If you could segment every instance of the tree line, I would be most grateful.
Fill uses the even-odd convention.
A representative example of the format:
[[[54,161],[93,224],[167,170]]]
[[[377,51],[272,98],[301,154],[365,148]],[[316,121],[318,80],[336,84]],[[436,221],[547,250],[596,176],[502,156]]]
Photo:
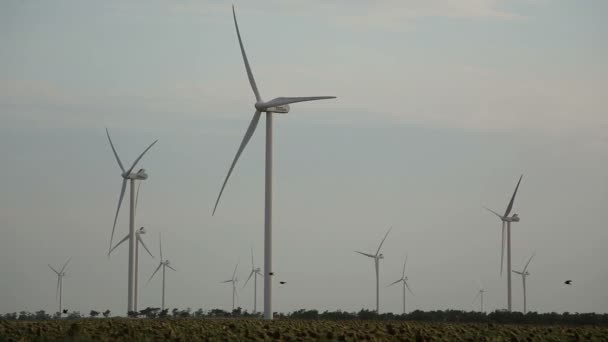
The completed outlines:
[[[405,314],[382,313],[378,315],[375,311],[363,309],[358,312],[334,311],[322,311],[301,309],[290,313],[275,313],[275,319],[324,320],[401,320],[431,322],[507,324],[594,325],[608,325],[608,314],[588,313],[547,313],[529,312],[525,314],[518,312],[510,312],[503,310],[486,313],[472,311],[450,310],[422,311],[418,310]],[[182,310],[176,308],[171,310],[149,307],[137,312],[129,312],[127,317],[136,318],[163,319],[198,318],[261,318],[261,313],[250,313],[239,307],[231,312],[218,309],[205,310],[201,309],[194,311],[189,308]],[[77,311],[50,314],[41,309],[33,313],[22,311],[18,313],[7,313],[0,316],[0,320],[12,320],[29,321],[59,319],[65,319],[70,320],[88,318],[94,319],[111,318],[111,310],[99,311],[91,310],[88,316]]]

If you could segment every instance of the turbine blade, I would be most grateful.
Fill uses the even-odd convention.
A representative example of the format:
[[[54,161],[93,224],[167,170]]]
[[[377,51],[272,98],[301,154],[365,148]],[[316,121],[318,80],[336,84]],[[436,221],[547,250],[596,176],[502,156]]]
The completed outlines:
[[[389,233],[392,229],[392,227],[390,227],[388,231],[386,233],[377,250],[376,255],[376,257],[379,253],[381,248]]]
[[[533,253],[531,257],[530,257],[523,270],[523,272],[524,274],[527,270],[528,266],[535,255],[535,253]]]
[[[512,272],[520,275],[523,275],[523,272],[521,272],[513,270]]]
[[[234,159],[230,167],[226,177],[224,181],[217,199],[213,210],[212,215],[213,216],[216,210],[225,187],[230,176],[241,154],[249,141],[255,130],[259,121],[261,114],[262,113],[256,110],[251,121],[249,126],[246,132],[238,149]]]
[[[161,262],[153,273],[148,280],[146,284],[146,285],[151,281],[154,276],[158,271],[161,267],[163,265],[162,262]]]
[[[119,212],[126,188],[127,183],[127,179],[123,177],[123,180],[117,208],[116,212],[112,231],[111,236],[110,245],[108,255],[109,256],[112,245],[114,232],[115,232],[115,229]]]
[[[264,107],[268,108],[278,106],[294,103],[300,102],[313,101],[331,99],[335,99],[335,96],[316,96],[312,97],[279,97],[264,103]]]
[[[229,280],[228,280],[220,282],[221,283],[229,283],[234,281],[231,279]]]
[[[252,269],[252,270],[243,286],[243,289],[254,274],[255,272],[255,270]]]
[[[167,267],[173,270],[174,271],[178,271],[170,265],[167,264],[166,267]]]
[[[134,208],[134,214],[136,217],[136,214],[138,206],[139,190],[140,192],[141,181],[139,181],[138,184],[136,192],[136,196]]]
[[[411,294],[414,295],[415,295],[411,289],[410,288],[408,283],[406,282],[408,281],[404,281],[406,286],[406,287]]]
[[[400,279],[399,279],[388,285],[386,286],[389,287],[402,281],[404,279],[402,278]]]
[[[152,146],[156,144],[158,140],[156,140],[148,146],[139,156],[134,162],[129,170],[128,169],[127,175],[131,173],[131,172],[144,155]]]
[[[163,262],[164,261],[162,253],[162,239],[160,231],[159,233],[159,242],[160,256],[161,260],[159,261]]]
[[[234,281],[236,273],[238,266],[238,261],[233,272],[232,280],[233,279]]]
[[[129,236],[129,234],[127,234],[123,239],[112,248],[109,252],[109,254],[114,250],[121,244],[125,241],[128,240]]]
[[[241,51],[245,66],[249,81],[257,102],[261,102],[261,97],[258,90],[250,65],[248,61],[242,41],[237,21],[234,6],[233,4],[232,8],[234,21]]]
[[[49,263],[48,265],[58,276],[59,274],[59,272],[53,268]]]
[[[507,217],[510,213],[512,209],[515,197],[519,187],[521,181],[523,177],[523,173],[520,177],[513,194],[505,213],[504,217]]]
[[[252,271],[255,268],[254,263],[253,249],[251,246],[251,257]]]
[[[403,267],[402,278],[405,278],[405,270],[407,262],[407,253],[406,255],[404,265]]]
[[[63,272],[70,261],[71,259],[70,257],[65,263],[62,268],[60,272],[60,273],[64,273]]]
[[[501,215],[494,211],[484,206],[483,208],[484,208],[492,213],[498,217],[502,220],[503,218]]]
[[[504,257],[504,253],[506,233],[506,225],[504,221],[502,223],[502,234],[501,253],[501,266],[500,273],[502,276],[503,271]]]
[[[110,137],[108,129],[106,128],[107,137],[108,137],[113,153],[116,159],[119,166],[123,173],[125,172],[125,170],[118,155]]]
[[[475,297],[474,298],[474,299],[471,304],[471,305],[475,304],[475,303],[478,297],[479,298],[481,294],[481,293],[482,292],[478,291]]]
[[[141,243],[141,244],[147,252],[152,258],[154,258],[153,254],[150,251],[139,234],[136,234],[138,242]]]
[[[375,256],[370,254],[361,252],[359,251],[355,251],[355,252],[360,254],[371,258],[375,258]]]

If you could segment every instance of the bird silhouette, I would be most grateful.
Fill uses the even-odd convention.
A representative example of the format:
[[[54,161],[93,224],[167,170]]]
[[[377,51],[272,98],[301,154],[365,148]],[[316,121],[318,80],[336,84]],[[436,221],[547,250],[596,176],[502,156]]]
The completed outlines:
[[[65,308],[63,311],[63,314],[67,314],[68,312],[67,308],[66,310]]]
[[[284,281],[280,281],[280,284],[286,284],[286,282]]]
[[[569,285],[573,284],[572,283],[572,280],[566,280],[564,283],[564,284]]]

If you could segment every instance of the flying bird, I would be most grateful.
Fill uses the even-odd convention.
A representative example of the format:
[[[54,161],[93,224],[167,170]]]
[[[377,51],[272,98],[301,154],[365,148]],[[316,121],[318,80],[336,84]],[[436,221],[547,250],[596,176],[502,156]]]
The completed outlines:
[[[564,283],[564,284],[569,285],[573,284],[572,283],[572,280],[566,280]]]
[[[284,281],[280,281],[280,284],[286,284],[286,282]]]
[[[67,314],[68,312],[67,308],[66,310],[65,308],[63,311],[63,314]]]

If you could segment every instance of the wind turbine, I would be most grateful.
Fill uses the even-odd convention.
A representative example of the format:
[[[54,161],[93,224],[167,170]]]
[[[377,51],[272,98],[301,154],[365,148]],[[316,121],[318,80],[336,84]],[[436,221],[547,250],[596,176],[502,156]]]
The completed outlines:
[[[151,257],[155,258],[145,244],[141,236],[146,233],[146,229],[144,227],[140,227],[140,229],[136,231],[136,239],[137,241],[135,249],[135,265],[134,270],[135,274],[134,285],[135,289],[134,290],[134,304],[133,311],[138,311],[138,289],[139,291],[138,283],[139,275],[138,271],[139,263],[139,245],[141,244]],[[110,251],[110,254],[114,250],[125,241],[130,237],[128,233],[124,238],[113,247]]]
[[[66,267],[69,262],[71,258],[67,260],[63,266],[60,271],[58,271],[49,264],[48,263],[49,268],[55,272],[58,278],[57,283],[56,297],[60,298],[59,299],[59,315],[61,315],[62,311],[62,300],[63,288],[62,286],[63,278],[66,274],[65,271]]]
[[[512,302],[511,279],[511,223],[520,221],[519,215],[515,213],[509,217],[509,215],[513,207],[514,202],[523,174],[520,177],[513,194],[504,214],[503,216],[494,211],[486,207],[483,207],[498,217],[502,222],[502,236],[501,259],[501,276],[503,269],[504,250],[505,244],[505,232],[506,232],[507,250],[507,282],[508,312],[512,311]],[[505,230],[506,225],[506,231]]]
[[[236,288],[236,284],[238,281],[237,276],[236,278],[236,273],[238,265],[238,262],[236,265],[231,279],[221,282],[222,283],[232,283],[232,289],[233,287],[232,296],[232,310],[234,313],[235,308],[235,304]]]
[[[241,52],[250,84],[256,99],[254,106],[255,112],[229,169],[220,191],[214,207],[213,213],[214,215],[225,187],[230,176],[241,154],[245,148],[256,128],[262,113],[266,113],[266,140],[265,173],[265,218],[264,243],[264,319],[273,319],[272,300],[272,280],[271,278],[272,270],[272,193],[273,157],[273,113],[280,113],[284,114],[288,113],[290,109],[289,104],[300,102],[330,99],[336,98],[332,96],[298,97],[278,97],[269,101],[263,101],[259,92],[250,66],[245,51],[238,26],[234,6],[232,8],[234,22]]]
[[[257,313],[257,277],[258,275],[262,276],[261,270],[262,269],[258,267],[256,268],[254,264],[253,251],[253,247],[251,250],[251,260],[252,268],[250,273],[246,281],[243,286],[243,288],[245,287],[253,275],[254,279],[254,304],[253,313]]]
[[[110,244],[108,257],[112,248],[113,237],[119,212],[127,185],[127,181],[130,180],[130,211],[129,232],[128,236],[129,244],[128,275],[128,312],[132,312],[134,307],[135,279],[135,250],[136,246],[135,227],[135,181],[138,180],[142,181],[147,179],[148,175],[143,168],[136,172],[132,172],[137,164],[145,154],[158,140],[156,140],[143,151],[128,170],[125,170],[113,144],[107,129],[106,130],[107,136],[111,147],[117,162],[122,172],[121,176],[123,179],[117,208],[110,240]]]
[[[521,275],[523,284],[523,311],[524,315],[527,311],[526,300],[526,277],[530,275],[530,274],[527,270],[529,265],[531,261],[534,256],[534,253],[529,259],[524,268],[522,272],[513,270],[514,273]]]
[[[406,256],[404,264],[401,278],[390,284],[387,286],[391,286],[400,282],[404,283],[403,284],[403,314],[407,313],[406,312],[406,288],[413,296],[414,294],[407,283],[408,279],[409,278],[405,275],[405,271],[407,260],[407,256]]]
[[[170,265],[170,261],[167,259],[168,260],[163,259],[162,246],[162,241],[160,233],[159,234],[160,259],[160,261],[158,266],[156,269],[148,280],[147,284],[151,281],[154,276],[159,270],[162,266],[162,300],[161,311],[165,309],[165,279],[166,272],[165,272],[167,267],[172,270],[175,271],[177,270]]]
[[[355,252],[374,259],[374,263],[376,276],[376,312],[379,313],[379,261],[384,258],[383,254],[380,253],[380,250],[384,242],[392,228],[392,226],[386,233],[377,250],[375,254],[371,254],[365,253],[359,251],[355,251]]]
[[[477,293],[471,305],[472,305],[476,302],[477,298],[480,298],[480,312],[484,313],[483,306],[483,296],[486,291],[481,287],[480,288]]]

